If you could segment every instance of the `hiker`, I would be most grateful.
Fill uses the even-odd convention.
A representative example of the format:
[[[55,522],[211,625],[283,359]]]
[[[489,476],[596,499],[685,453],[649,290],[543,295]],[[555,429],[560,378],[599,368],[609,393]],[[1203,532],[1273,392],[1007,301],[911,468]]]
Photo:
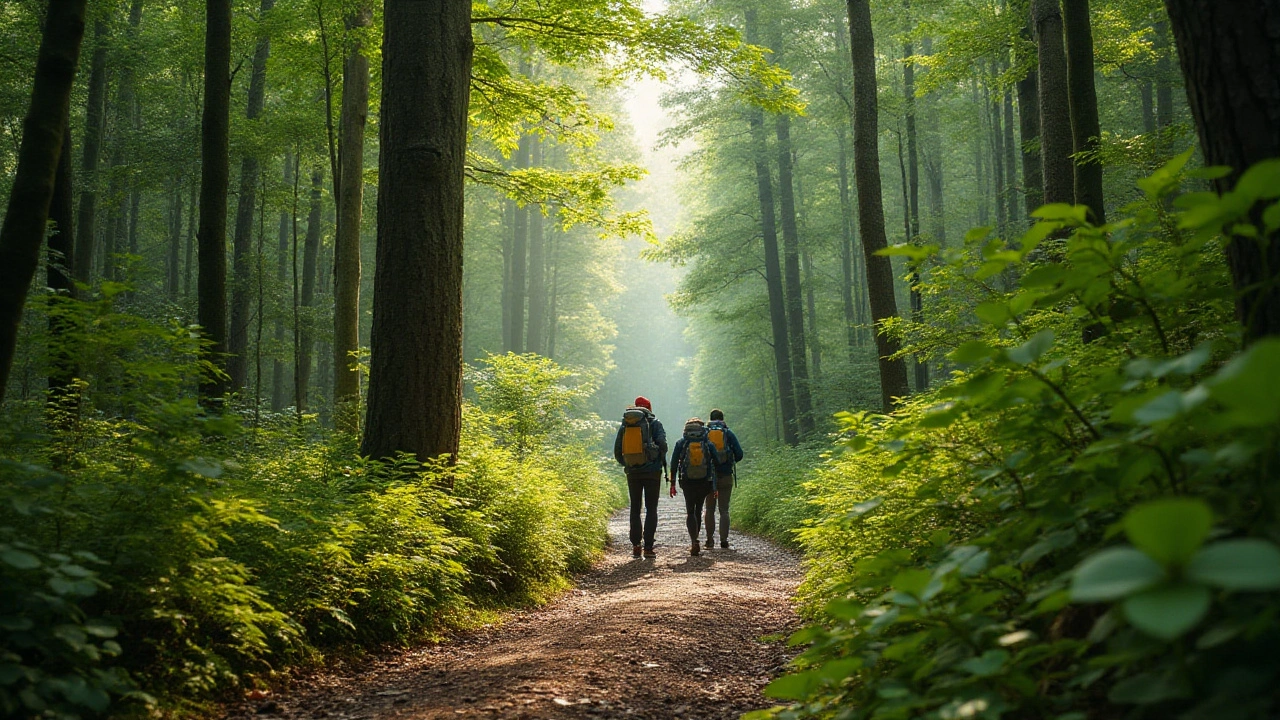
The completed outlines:
[[[631,407],[626,408],[614,442],[614,455],[617,462],[625,468],[629,493],[630,511],[630,540],[633,546],[633,557],[641,557],[643,540],[643,555],[648,558],[655,557],[654,544],[657,525],[657,506],[662,479],[667,467],[667,455],[668,447],[664,428],[652,411],[651,401],[640,395]],[[642,532],[640,513],[642,496],[645,514]]]
[[[718,507],[720,524],[720,548],[725,549],[729,548],[728,537],[730,522],[729,508],[732,491],[736,482],[736,463],[743,459],[743,450],[736,436],[728,427],[725,421],[723,412],[719,409],[714,409],[710,411],[707,429],[708,440],[714,449],[714,468],[717,479],[715,503],[709,500],[706,504],[705,517],[706,537],[705,548],[712,549],[716,526],[716,511]]]
[[[675,495],[675,483],[677,474],[680,486],[685,496],[687,529],[692,543],[690,553],[694,557],[700,554],[700,528],[702,520],[704,502],[716,496],[716,475],[714,465],[714,450],[707,438],[707,429],[701,419],[695,417],[687,420],[681,439],[676,443],[672,458],[673,471],[670,486],[671,497]]]

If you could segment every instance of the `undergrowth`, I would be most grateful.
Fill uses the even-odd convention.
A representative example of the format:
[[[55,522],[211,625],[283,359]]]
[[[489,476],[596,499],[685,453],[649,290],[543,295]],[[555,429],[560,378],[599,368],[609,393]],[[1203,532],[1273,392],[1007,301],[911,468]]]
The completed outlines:
[[[456,467],[361,460],[352,437],[325,432],[313,418],[257,412],[257,424],[244,423],[236,413],[207,414],[188,398],[190,379],[198,376],[195,339],[190,329],[150,323],[111,312],[111,296],[84,302],[55,302],[50,312],[79,314],[80,327],[97,328],[97,338],[85,338],[80,366],[110,389],[111,406],[95,407],[90,385],[57,414],[19,403],[9,405],[0,473],[0,715],[71,718],[154,707],[171,713],[197,709],[235,688],[263,683],[292,665],[319,661],[325,653],[410,643],[491,618],[496,609],[542,601],[567,586],[570,573],[587,568],[605,544],[607,515],[622,501],[592,450],[600,439],[568,419],[591,389],[581,377],[534,356],[496,356],[474,373],[478,402],[465,404],[462,450]],[[517,422],[529,408],[538,408],[536,422]]]
[[[846,412],[838,451],[803,484],[778,483],[767,502],[786,509],[808,501],[815,516],[796,525],[808,566],[801,596],[817,620],[790,640],[803,648],[793,670],[768,686],[767,693],[790,704],[748,715],[753,718],[1214,718],[1267,718],[1280,709],[1279,530],[1275,467],[1280,458],[1280,339],[1265,338],[1243,347],[1223,255],[1224,238],[1273,237],[1280,224],[1280,161],[1255,166],[1228,195],[1177,192],[1182,176],[1213,177],[1221,168],[1183,173],[1189,152],[1138,184],[1146,196],[1105,227],[1089,225],[1083,206],[1049,205],[1036,212],[1039,222],[1013,248],[979,230],[969,234],[964,248],[894,247],[926,270],[929,326],[901,324],[907,354],[920,354],[959,368],[935,390],[912,398],[892,416]]]

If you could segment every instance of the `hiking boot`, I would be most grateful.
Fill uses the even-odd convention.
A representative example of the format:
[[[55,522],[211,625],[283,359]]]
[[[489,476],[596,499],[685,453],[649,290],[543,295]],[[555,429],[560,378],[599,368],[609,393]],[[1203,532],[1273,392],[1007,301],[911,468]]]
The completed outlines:
[[[644,553],[644,557],[652,559],[656,557],[656,551],[652,548],[647,548],[643,551]]]
[[[633,545],[633,550],[632,555],[635,559],[641,557],[642,550],[641,546],[637,544],[638,545]]]
[[[720,545],[721,549],[728,549],[729,547],[729,543],[725,540],[721,540]]]
[[[690,552],[691,556],[696,556],[700,555],[701,546],[699,542],[695,540],[692,544]]]
[[[714,542],[710,539],[709,539],[705,541],[704,546],[707,549],[712,549],[714,546]]]

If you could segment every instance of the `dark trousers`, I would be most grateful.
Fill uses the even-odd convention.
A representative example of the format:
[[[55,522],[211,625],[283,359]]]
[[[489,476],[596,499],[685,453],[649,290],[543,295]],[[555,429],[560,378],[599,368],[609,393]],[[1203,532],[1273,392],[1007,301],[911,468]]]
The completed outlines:
[[[661,479],[660,473],[637,473],[627,476],[630,505],[630,540],[633,546],[641,544],[642,530],[640,515],[642,495],[645,514],[643,526],[643,544],[646,549],[653,549],[657,525],[657,509]]]
[[[713,484],[709,481],[688,481],[680,485],[685,499],[687,518],[687,527],[690,538],[694,543],[698,542],[703,518],[703,510],[704,504],[713,489]]]

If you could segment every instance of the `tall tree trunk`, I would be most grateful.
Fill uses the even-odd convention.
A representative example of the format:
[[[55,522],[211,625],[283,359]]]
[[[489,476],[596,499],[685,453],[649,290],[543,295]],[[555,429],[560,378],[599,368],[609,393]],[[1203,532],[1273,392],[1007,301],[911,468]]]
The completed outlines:
[[[842,275],[841,292],[846,334],[848,360],[851,366],[856,363],[859,343],[857,326],[858,321],[854,299],[853,255],[855,242],[853,235],[853,213],[848,174],[847,139],[842,123],[837,123],[836,131],[838,152],[837,159],[837,173],[840,204],[841,224],[841,245],[840,250]]]
[[[76,280],[82,283],[90,283],[94,266],[97,198],[99,190],[98,165],[101,153],[106,85],[107,24],[99,19],[94,25],[94,48],[91,59],[85,120],[81,174],[82,185],[77,221],[78,233],[75,244],[76,257],[72,263]]]
[[[1063,18],[1057,0],[1032,0],[1032,14],[1036,35],[1038,55],[1038,83],[1040,126],[1040,145],[1044,203],[1072,203],[1074,198],[1074,169],[1071,157],[1073,147],[1068,94],[1067,65],[1063,37]]]
[[[935,93],[928,93],[921,100],[922,108],[921,119],[923,126],[925,143],[927,147],[924,153],[924,168],[926,179],[929,220],[928,232],[932,241],[942,247],[946,247],[945,200],[943,189],[943,161],[944,151],[939,130],[937,99]],[[926,36],[922,42],[922,52],[926,55],[933,55],[931,38]]]
[[[1017,84],[1019,123],[1021,142],[1021,159],[1024,195],[1027,217],[1043,203],[1043,187],[1041,156],[1038,149],[1040,129],[1038,66],[1038,59],[1034,56],[1028,59],[1033,65]],[[1024,37],[1031,39],[1033,35],[1029,11],[1023,31]]]
[[[108,207],[103,230],[102,257],[102,275],[105,280],[117,281],[118,255],[123,247],[125,231],[122,221],[125,217],[124,208],[124,191],[121,167],[124,163],[123,151],[124,147],[123,139],[117,136],[120,131],[116,128],[117,137],[112,138],[113,147],[109,163],[110,178],[105,199]]]
[[[1007,205],[1006,216],[1012,226],[1019,213],[1017,170],[1017,144],[1014,128],[1014,117],[1013,94],[1010,88],[1005,88],[1003,96],[1003,122],[1004,140],[1003,144],[1005,171],[1007,190],[1005,199]]]
[[[990,152],[989,163],[992,170],[997,231],[1003,238],[1007,232],[1009,219],[1007,212],[1006,198],[1008,193],[1004,162],[1004,137],[1001,114],[1000,93],[992,87],[998,80],[998,69],[992,64],[989,69],[990,84],[984,87],[984,97],[988,111],[988,120],[990,132]]]
[[[534,353],[545,354],[545,334],[547,297],[545,279],[545,253],[544,220],[541,206],[530,207],[528,227],[529,231],[528,278],[528,322],[526,344],[526,351]],[[543,147],[541,141],[535,139],[531,149],[531,167],[540,167],[543,163]]]
[[[1140,88],[1140,99],[1143,123],[1143,133],[1148,134],[1155,132],[1157,128],[1155,111],[1154,90],[1154,83],[1152,78],[1144,78],[1141,83]]]
[[[369,63],[357,41],[344,62],[339,157],[340,172],[337,223],[334,245],[334,396],[335,423],[339,430],[353,433],[359,431],[360,374],[352,355],[359,351],[359,318],[361,267],[361,225],[362,221],[364,136],[368,113]],[[358,8],[347,20],[347,30],[356,32],[372,24],[372,8],[366,5]]]
[[[1218,192],[1232,191],[1245,169],[1262,160],[1280,158],[1280,46],[1276,39],[1280,21],[1280,0],[1239,0],[1235,2],[1214,2],[1210,0],[1164,0],[1177,48],[1191,112],[1195,122],[1206,165],[1223,165],[1233,168],[1230,174],[1214,181]],[[1265,241],[1235,236],[1226,245],[1227,259],[1237,293],[1236,309],[1249,341],[1280,333],[1280,285],[1276,281],[1280,268],[1280,240],[1274,232]],[[1261,218],[1255,216],[1255,227],[1263,228]]]
[[[511,248],[509,293],[507,310],[509,317],[508,335],[505,345],[506,351],[520,353],[524,351],[525,303],[528,261],[527,256],[530,207],[517,205],[513,209],[513,234]],[[526,169],[530,166],[533,138],[530,134],[519,138],[515,161],[516,169]],[[522,61],[521,66],[526,73],[529,65]]]
[[[784,298],[798,420],[801,436],[813,433],[814,425],[808,367],[800,267],[799,242],[795,208],[789,116],[782,114],[775,119],[775,132],[777,139],[779,209],[783,241]]]
[[[904,360],[890,358],[901,349],[896,339],[880,331],[880,322],[897,315],[893,271],[889,258],[875,253],[888,246],[885,230],[878,147],[878,106],[874,43],[869,0],[846,0],[849,20],[854,87],[854,157],[860,234],[866,264],[871,313],[878,330],[875,335],[881,382],[882,406],[887,412],[895,407],[897,399],[910,394]]]
[[[547,350],[545,355],[554,360],[556,351],[556,342],[558,326],[558,291],[559,249],[562,233],[556,230],[553,224],[550,243],[549,264],[551,277],[549,294],[548,311]]]
[[[281,209],[278,221],[276,282],[278,287],[285,288],[288,281],[289,249],[291,214],[287,209]],[[288,364],[279,355],[273,360],[272,375],[272,410],[279,413],[287,406],[289,384],[287,380]],[[275,318],[273,329],[273,337],[278,348],[284,348],[285,330],[282,311]],[[287,152],[284,158],[284,185],[291,188],[294,182],[293,171],[293,156]]]
[[[296,364],[298,375],[296,382],[298,397],[302,403],[300,410],[304,410],[308,407],[314,338],[314,318],[309,310],[316,305],[317,268],[322,234],[322,210],[321,195],[323,187],[323,171],[318,167],[312,171],[307,233],[305,237],[300,296],[300,306],[306,309],[300,332],[299,357]]]
[[[75,298],[74,267],[74,210],[71,131],[68,123],[63,126],[62,144],[51,201],[50,216],[55,231],[49,236],[46,269],[46,285],[54,292],[50,302],[59,303]],[[51,311],[48,321],[48,353],[49,357],[48,402],[54,412],[52,416],[56,425],[63,425],[68,418],[63,412],[66,401],[74,391],[73,383],[76,373],[72,335],[74,328],[67,317]]]
[[[977,131],[974,135],[973,141],[975,164],[975,181],[977,189],[976,226],[988,226],[990,216],[988,198],[990,196],[986,160],[986,139],[988,119],[986,104],[982,98],[979,79],[975,79],[971,87],[973,101],[978,113]]]
[[[28,290],[37,270],[56,182],[57,169],[68,123],[70,94],[77,66],[84,30],[85,0],[50,0],[38,52],[30,103],[23,125],[22,139],[6,212],[0,230],[0,402],[3,399],[16,349],[18,333]]]
[[[512,321],[511,304],[513,252],[515,232],[515,219],[519,209],[514,200],[506,199],[502,201],[502,280],[500,292],[502,343],[503,351],[511,351]]]
[[[179,295],[180,286],[183,204],[182,190],[180,182],[175,180],[170,199],[170,212],[169,245],[167,250],[165,292],[171,301],[176,301]]]
[[[767,156],[768,147],[763,114],[758,108],[749,110],[749,123],[754,149],[754,161],[760,210],[765,267],[765,278],[769,302],[769,311],[779,402],[785,442],[790,445],[797,445],[799,438],[799,426],[797,421],[795,391],[793,382],[781,264],[779,253],[772,183]],[[748,7],[745,13],[745,31],[747,43],[758,44],[755,8]]]
[[[908,198],[907,206],[909,215],[907,243],[915,243],[920,235],[919,180],[919,157],[917,133],[914,63],[909,60],[914,54],[913,44],[909,41],[903,45],[904,63],[904,84],[906,147],[906,187]],[[923,302],[920,287],[921,278],[918,269],[914,269],[910,276],[910,302],[913,322],[923,323]],[[927,361],[916,355],[914,365],[914,377],[917,393],[926,390],[929,384],[929,373]]]
[[[1094,73],[1093,47],[1088,0],[1063,0],[1063,17],[1068,65],[1069,106],[1074,152],[1078,154],[1097,151],[1101,133],[1099,123]],[[1105,200],[1103,194],[1103,176],[1101,164],[1094,160],[1079,160],[1074,163],[1074,203],[1088,206],[1093,214],[1092,221],[1098,224],[1105,223]]]
[[[193,285],[193,263],[197,255],[196,246],[198,199],[198,185],[194,182],[189,182],[189,190],[186,241],[186,250],[184,264],[183,297],[189,300],[192,295]]]
[[[226,231],[229,170],[229,147],[231,0],[206,0],[206,16],[204,105],[201,134],[201,180],[198,241],[199,251],[198,296],[198,318],[205,340],[204,358],[217,372],[201,379],[200,396],[207,406],[217,404],[228,388],[224,374],[227,345]]]
[[[1160,21],[1155,24],[1155,51],[1157,55],[1156,65],[1155,98],[1156,126],[1160,128],[1168,127],[1173,121],[1173,93],[1172,89],[1173,71],[1171,64],[1171,56],[1174,51],[1170,48],[1169,37],[1169,23]],[[1182,53],[1180,46],[1176,52]]]
[[[242,157],[237,208],[233,236],[231,298],[227,369],[233,391],[239,391],[247,387],[248,355],[248,337],[252,297],[251,266],[253,221],[257,203],[256,193],[259,182],[260,160],[252,151]],[[261,0],[259,12],[259,31],[252,62],[245,116],[252,128],[264,107],[266,70],[270,51],[270,39],[265,29],[266,17],[274,7],[275,0]]]
[[[447,2],[386,2],[384,10],[384,27],[378,208],[378,234],[368,407],[362,453],[379,459],[404,451],[422,460],[443,455],[456,461],[461,425],[462,369],[462,283],[464,179],[469,83],[473,49],[470,2],[454,0]]]

